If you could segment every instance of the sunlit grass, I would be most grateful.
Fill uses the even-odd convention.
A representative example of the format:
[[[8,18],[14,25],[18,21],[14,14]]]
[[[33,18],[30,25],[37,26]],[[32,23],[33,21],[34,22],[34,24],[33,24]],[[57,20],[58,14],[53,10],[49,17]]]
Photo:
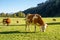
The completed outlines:
[[[49,25],[48,26],[46,30],[46,32],[42,32],[40,31],[40,27],[38,26],[37,25],[36,32],[34,32],[34,25],[30,25],[30,31],[28,32],[25,31],[25,20],[24,19],[26,18],[11,18],[11,22],[10,26],[5,26],[7,25],[4,26],[1,22],[0,24],[0,40],[60,40],[60,24],[55,25],[57,24],[55,24],[51,25],[53,24]],[[44,22],[48,23],[55,22],[53,21],[51,20],[54,18],[43,18]],[[56,22],[60,22],[60,18],[56,18],[57,21]],[[2,20],[4,18],[0,18],[0,23]],[[17,19],[19,22],[20,23],[16,23]]]

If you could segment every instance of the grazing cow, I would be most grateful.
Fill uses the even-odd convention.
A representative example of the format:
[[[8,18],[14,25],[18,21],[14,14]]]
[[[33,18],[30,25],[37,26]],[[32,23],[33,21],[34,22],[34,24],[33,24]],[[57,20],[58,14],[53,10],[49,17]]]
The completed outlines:
[[[4,25],[7,24],[7,27],[9,25],[11,21],[10,18],[5,18],[7,19],[3,19],[3,23]]]
[[[36,30],[36,24],[38,23],[41,27],[41,31],[44,32],[45,32],[45,30],[47,26],[46,22],[45,24],[44,21],[42,19],[41,15],[37,14],[28,14],[26,17],[26,26],[25,31],[28,26],[28,30],[30,30],[29,27],[30,24],[33,23],[34,23],[35,27],[35,32]]]
[[[18,23],[19,23],[19,21],[15,21]]]
[[[53,21],[56,21],[56,19],[53,19]]]

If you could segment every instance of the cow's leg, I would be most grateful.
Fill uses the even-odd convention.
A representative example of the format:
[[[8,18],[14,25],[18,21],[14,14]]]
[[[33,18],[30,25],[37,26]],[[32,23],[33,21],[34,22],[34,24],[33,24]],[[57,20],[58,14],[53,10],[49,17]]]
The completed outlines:
[[[6,25],[9,26],[9,24]]]
[[[3,22],[3,26],[4,25],[7,23]]]
[[[5,25],[5,23],[2,24]]]
[[[40,28],[40,31],[42,31],[42,27],[41,29],[42,25]]]
[[[36,33],[36,24],[34,24],[35,26],[35,30],[34,30]]]
[[[27,27],[27,23],[26,22],[25,30],[26,32]]]
[[[30,24],[29,23],[28,27],[28,31],[30,31],[30,26],[29,28]]]
[[[9,26],[9,23],[7,23],[7,26]]]
[[[30,31],[29,25],[31,24],[28,24],[25,29],[25,30]]]
[[[42,27],[42,32],[45,32],[45,26]]]
[[[30,23],[26,23],[25,31],[30,31],[29,24],[30,26]]]
[[[27,32],[28,23],[26,22],[25,32],[26,30]]]

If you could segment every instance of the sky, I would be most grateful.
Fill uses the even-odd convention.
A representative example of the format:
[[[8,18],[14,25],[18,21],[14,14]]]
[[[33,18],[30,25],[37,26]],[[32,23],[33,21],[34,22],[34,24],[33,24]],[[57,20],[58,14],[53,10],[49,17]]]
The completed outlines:
[[[0,0],[0,14],[2,12],[6,13],[10,13],[12,12],[15,13],[13,12],[23,11],[31,7],[36,7],[37,5],[37,4],[47,1],[45,0]]]

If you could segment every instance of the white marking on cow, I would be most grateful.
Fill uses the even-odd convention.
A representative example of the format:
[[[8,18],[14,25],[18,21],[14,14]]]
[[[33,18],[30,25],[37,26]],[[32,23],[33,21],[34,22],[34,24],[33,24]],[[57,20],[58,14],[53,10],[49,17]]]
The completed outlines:
[[[32,20],[39,18],[35,15]]]

